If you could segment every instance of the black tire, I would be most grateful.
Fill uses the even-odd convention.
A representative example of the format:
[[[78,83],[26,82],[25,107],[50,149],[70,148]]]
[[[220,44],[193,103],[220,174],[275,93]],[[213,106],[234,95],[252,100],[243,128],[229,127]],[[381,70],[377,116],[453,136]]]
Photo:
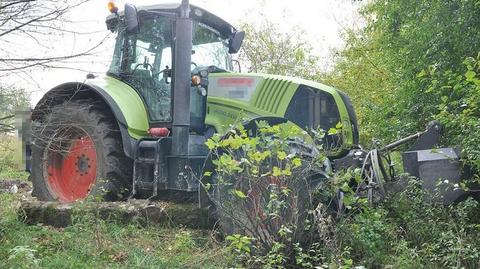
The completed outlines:
[[[41,200],[48,201],[61,200],[59,194],[54,191],[49,180],[51,172],[47,170],[57,158],[68,158],[63,155],[61,148],[70,148],[79,132],[88,137],[93,143],[96,162],[94,168],[89,168],[96,172],[90,177],[94,178],[94,183],[89,185],[88,196],[100,196],[109,201],[125,199],[130,192],[131,186],[132,161],[124,154],[121,137],[118,125],[112,113],[106,109],[104,103],[92,100],[73,100],[52,107],[42,119],[33,123],[32,134],[33,139],[32,152],[32,171],[33,195]],[[58,154],[51,149],[60,149]],[[76,164],[80,167],[79,160]],[[51,157],[55,155],[61,157]],[[64,160],[61,165],[65,164]]]

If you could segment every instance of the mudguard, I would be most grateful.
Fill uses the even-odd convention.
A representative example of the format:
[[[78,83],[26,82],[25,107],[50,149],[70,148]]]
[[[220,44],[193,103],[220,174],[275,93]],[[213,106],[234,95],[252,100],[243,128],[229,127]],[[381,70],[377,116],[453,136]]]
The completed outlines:
[[[88,80],[84,82],[73,82],[65,83],[55,87],[46,93],[43,98],[39,101],[32,113],[32,121],[40,119],[49,112],[49,108],[58,104],[71,100],[86,99],[95,99],[102,100],[112,113],[116,119],[121,133],[124,151],[127,157],[134,158],[133,150],[137,140],[143,136],[147,135],[149,126],[147,112],[144,103],[138,93],[130,86],[112,77],[107,76],[96,79]]]

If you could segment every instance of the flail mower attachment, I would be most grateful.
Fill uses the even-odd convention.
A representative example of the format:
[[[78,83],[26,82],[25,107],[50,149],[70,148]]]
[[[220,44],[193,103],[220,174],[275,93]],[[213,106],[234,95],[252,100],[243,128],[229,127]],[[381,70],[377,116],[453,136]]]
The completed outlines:
[[[356,194],[362,197],[367,197],[370,205],[379,200],[383,199],[388,192],[395,192],[403,189],[409,177],[414,177],[421,180],[423,188],[431,194],[432,202],[441,202],[447,205],[459,200],[466,193],[459,189],[449,188],[448,184],[454,185],[459,183],[461,179],[460,154],[458,149],[438,147],[443,129],[440,123],[434,121],[429,123],[424,131],[413,134],[384,146],[378,141],[374,141],[373,150],[367,151],[360,148],[351,150],[348,155],[333,162],[333,166],[336,171],[356,168],[361,169],[360,174],[363,180],[356,187]],[[389,152],[412,141],[416,141],[405,151],[401,153],[405,174],[397,175]],[[339,212],[343,211],[343,193],[339,191]]]

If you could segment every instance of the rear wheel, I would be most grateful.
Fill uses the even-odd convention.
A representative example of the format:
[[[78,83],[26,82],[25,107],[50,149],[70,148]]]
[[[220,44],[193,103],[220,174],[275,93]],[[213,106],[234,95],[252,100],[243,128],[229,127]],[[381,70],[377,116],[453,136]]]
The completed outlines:
[[[106,200],[118,200],[126,197],[131,186],[131,160],[124,155],[118,126],[113,115],[91,100],[77,100],[64,103],[53,107],[41,122],[35,122],[33,130],[34,144],[32,148],[32,171],[33,195],[42,200],[50,201],[55,200],[66,203],[84,199],[89,195],[101,196]]]

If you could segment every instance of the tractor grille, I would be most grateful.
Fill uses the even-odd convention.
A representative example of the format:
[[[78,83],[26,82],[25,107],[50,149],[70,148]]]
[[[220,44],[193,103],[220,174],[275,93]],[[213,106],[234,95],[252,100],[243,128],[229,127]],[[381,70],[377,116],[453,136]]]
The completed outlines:
[[[266,78],[260,87],[259,91],[259,95],[254,104],[254,106],[258,108],[269,112],[276,113],[284,96],[291,84],[289,81],[280,79],[270,78]]]

